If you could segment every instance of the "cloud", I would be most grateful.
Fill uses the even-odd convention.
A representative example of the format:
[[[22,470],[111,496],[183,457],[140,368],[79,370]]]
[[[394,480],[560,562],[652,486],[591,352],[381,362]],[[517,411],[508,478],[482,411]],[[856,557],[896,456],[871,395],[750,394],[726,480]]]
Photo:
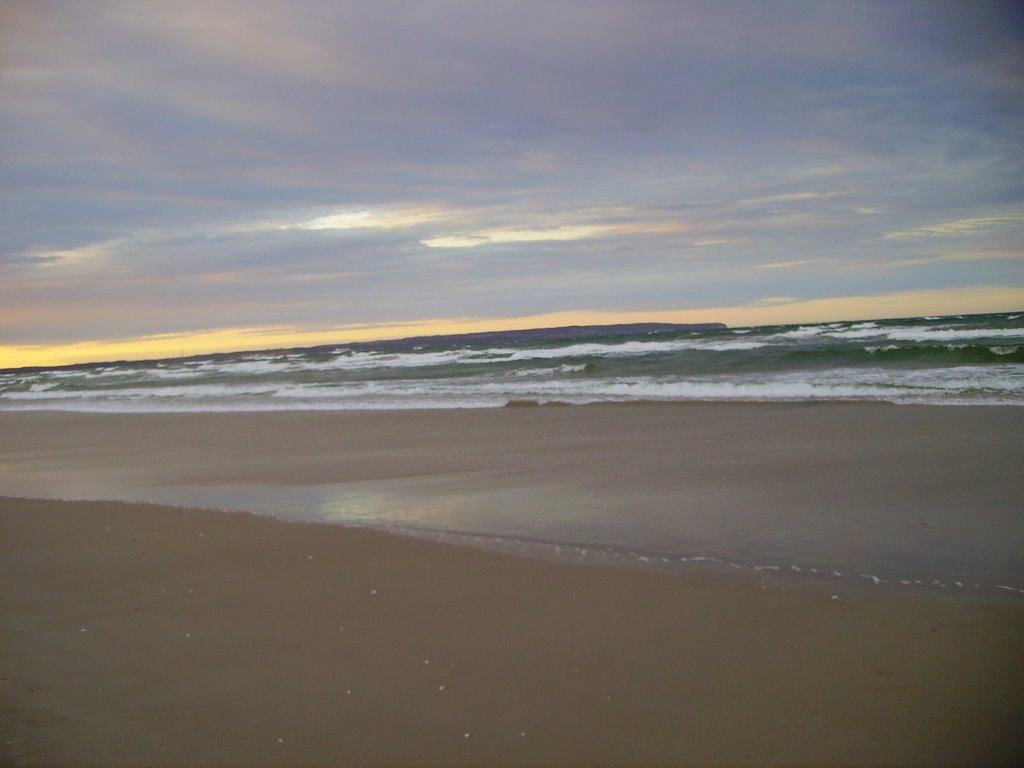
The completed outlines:
[[[782,296],[778,297],[763,297],[755,301],[749,306],[754,307],[765,307],[783,305],[789,305],[798,303],[802,300],[798,297],[788,296]]]
[[[738,201],[737,205],[773,205],[804,202],[839,197],[847,193],[839,191],[832,191],[828,192],[790,192],[743,199]]]
[[[695,241],[691,244],[697,247],[708,247],[715,246],[730,245],[745,242],[742,238],[712,238]]]
[[[292,228],[309,230],[394,229],[406,228],[451,218],[453,213],[440,209],[418,208],[390,208],[388,209],[345,209],[293,225],[281,225],[282,229]]]
[[[890,260],[874,265],[877,268],[891,269],[921,266],[935,266],[950,262],[977,261],[1024,261],[1024,250],[1014,249],[1001,251],[997,250],[982,251],[952,252],[925,255],[917,258],[899,259]]]
[[[991,231],[995,229],[1017,225],[1024,224],[1024,211],[1002,215],[960,219],[916,228],[908,230],[885,233],[884,239],[893,240],[927,237],[962,237]]]
[[[633,223],[566,225],[546,228],[526,229],[506,228],[463,233],[448,234],[424,239],[420,241],[423,245],[433,248],[465,248],[496,244],[572,241],[596,238],[652,234],[671,234],[685,231],[688,226],[679,222],[637,222]]]
[[[1024,190],[1022,36],[1009,3],[870,4],[601,2],[588,4],[533,2],[346,3],[222,2],[111,0],[86,11],[74,0],[6,3],[0,28],[2,157],[0,193],[0,334],[26,344],[267,325],[318,328],[455,316],[511,318],[604,308],[637,312],[707,303],[732,308],[770,296],[822,297],[1021,283],[1018,258],[953,258],[948,244],[958,237],[976,254],[1011,252],[1019,239]]]
[[[835,259],[806,259],[804,260],[797,260],[759,264],[753,266],[758,269],[789,269],[798,268],[811,265],[820,264],[834,263]]]

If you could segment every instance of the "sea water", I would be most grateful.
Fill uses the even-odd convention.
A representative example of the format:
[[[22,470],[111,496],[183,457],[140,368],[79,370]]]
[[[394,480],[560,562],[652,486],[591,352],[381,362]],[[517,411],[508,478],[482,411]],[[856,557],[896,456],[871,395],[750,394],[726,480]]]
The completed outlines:
[[[1024,313],[1010,313],[732,328],[700,332],[666,332],[505,342],[449,343],[438,339],[422,344],[296,349],[192,358],[0,372],[0,410],[56,410],[128,412],[170,412],[472,408],[498,407],[517,402],[584,404],[599,402],[662,401],[795,401],[848,400],[937,405],[1024,405]]]

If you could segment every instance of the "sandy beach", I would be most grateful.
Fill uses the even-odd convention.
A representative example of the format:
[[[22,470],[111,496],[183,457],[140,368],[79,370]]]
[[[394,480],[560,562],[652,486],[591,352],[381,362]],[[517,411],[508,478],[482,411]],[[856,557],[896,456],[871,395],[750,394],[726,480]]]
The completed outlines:
[[[639,569],[531,559],[337,525],[288,522],[258,516],[105,501],[52,501],[0,499],[2,631],[2,762],[22,765],[1013,765],[1024,756],[1018,725],[1024,706],[1024,607],[1015,599],[963,591],[836,590],[748,571],[693,568],[669,575]],[[634,497],[656,509],[657,499],[689,493],[724,513],[758,495],[766,511],[829,502],[835,513],[871,523],[871,509],[887,503],[893,515],[916,513],[941,529],[968,499],[999,536],[1014,532],[1011,510],[1019,499],[1020,418],[1015,409],[832,407],[525,408],[476,413],[121,415],[9,413],[0,416],[0,492],[71,497],[230,482],[256,488],[324,483],[399,483],[402,493],[525,486],[558,502],[585,486],[593,499]]]

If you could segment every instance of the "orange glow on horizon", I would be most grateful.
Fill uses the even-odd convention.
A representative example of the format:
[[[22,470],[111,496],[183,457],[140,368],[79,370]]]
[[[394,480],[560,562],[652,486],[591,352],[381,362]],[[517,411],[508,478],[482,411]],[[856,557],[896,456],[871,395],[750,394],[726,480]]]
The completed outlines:
[[[939,315],[1002,312],[1024,310],[1024,288],[978,287],[965,289],[905,292],[891,294],[806,300],[776,297],[751,305],[663,311],[567,311],[510,318],[445,318],[397,323],[344,325],[321,330],[279,326],[219,329],[181,334],[172,333],[112,340],[101,340],[49,345],[0,345],[0,368],[67,365],[77,363],[168,358],[219,353],[281,349],[420,336],[579,325],[651,322],[686,323],[721,322],[733,327]]]

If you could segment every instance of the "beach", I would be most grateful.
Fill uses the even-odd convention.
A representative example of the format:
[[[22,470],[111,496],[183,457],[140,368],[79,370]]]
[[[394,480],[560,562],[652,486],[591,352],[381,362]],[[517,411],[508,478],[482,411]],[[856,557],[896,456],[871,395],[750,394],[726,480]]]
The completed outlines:
[[[2,413],[0,423],[0,540],[2,544],[2,755],[5,763],[29,765],[1012,765],[1024,756],[1018,725],[1024,702],[1024,605],[1019,588],[1021,409],[833,404],[546,407],[395,413],[134,414]],[[474,505],[502,506],[499,518],[477,508],[488,534],[521,514],[525,539],[573,543],[560,559],[527,547],[516,555],[351,526],[381,524],[469,531]],[[301,500],[321,487],[358,489],[341,506],[294,508],[282,518],[165,506],[216,492],[239,503],[287,489]],[[894,553],[943,585],[871,581],[853,573],[870,556],[879,570]],[[631,547],[638,551],[709,552],[720,558],[711,565],[681,560],[667,573],[607,554]],[[807,574],[815,560],[851,564],[850,578]],[[584,535],[602,536],[600,558],[580,556]],[[674,535],[694,541],[658,542],[673,509]],[[620,542],[629,528],[648,529],[650,541]],[[579,520],[591,507],[604,523],[594,529]],[[978,587],[955,585],[961,570],[977,577]],[[759,567],[797,558],[802,570]]]

